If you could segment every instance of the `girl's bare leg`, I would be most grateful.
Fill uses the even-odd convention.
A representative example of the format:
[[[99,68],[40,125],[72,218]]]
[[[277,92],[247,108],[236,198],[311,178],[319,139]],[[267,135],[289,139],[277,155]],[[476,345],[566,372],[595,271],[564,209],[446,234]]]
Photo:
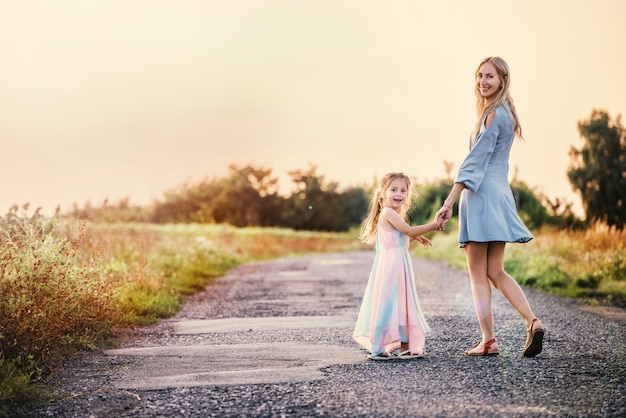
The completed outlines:
[[[493,317],[491,301],[491,289],[488,274],[488,243],[476,243],[472,242],[465,246],[465,253],[470,279],[471,289],[476,312],[482,334],[482,345],[495,338]],[[484,348],[480,344],[475,350],[480,351]],[[494,343],[493,350],[497,349],[497,344]]]

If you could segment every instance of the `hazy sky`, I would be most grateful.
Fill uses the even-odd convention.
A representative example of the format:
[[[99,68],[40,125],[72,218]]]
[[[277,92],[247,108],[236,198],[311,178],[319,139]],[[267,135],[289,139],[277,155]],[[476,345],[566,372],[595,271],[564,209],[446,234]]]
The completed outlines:
[[[2,146],[0,166],[0,211],[24,202],[51,211],[59,204],[68,210],[72,203],[100,205],[106,196],[114,202],[130,195],[131,203],[148,204],[184,182],[225,175],[230,163],[270,168],[287,188],[286,172],[318,165],[318,174],[343,186],[369,183],[389,171],[404,171],[420,180],[445,178],[444,159],[458,168],[468,150],[468,138],[475,120],[474,71],[481,58],[498,54],[511,65],[511,90],[527,140],[512,147],[511,177],[516,166],[519,178],[550,197],[563,197],[580,205],[566,177],[569,147],[583,145],[577,130],[578,121],[589,118],[593,108],[606,110],[613,118],[626,113],[626,0],[536,0],[495,2],[379,0],[140,0],[64,1],[0,0],[0,135]]]

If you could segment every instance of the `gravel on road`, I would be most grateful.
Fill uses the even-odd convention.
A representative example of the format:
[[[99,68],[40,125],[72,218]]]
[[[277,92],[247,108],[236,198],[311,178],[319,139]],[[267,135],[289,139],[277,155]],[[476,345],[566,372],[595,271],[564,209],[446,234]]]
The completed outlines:
[[[535,358],[521,358],[526,331],[518,313],[494,290],[494,314],[501,355],[490,357],[466,357],[462,353],[480,337],[466,272],[449,268],[443,262],[414,258],[419,297],[432,332],[427,338],[425,359],[378,362],[365,359],[367,353],[352,342],[351,335],[375,253],[365,252],[303,255],[241,265],[190,299],[178,315],[155,325],[132,330],[118,349],[86,352],[66,363],[55,379],[61,398],[39,408],[12,410],[13,417],[53,417],[459,417],[491,416],[496,417],[626,417],[626,323],[623,312],[599,313],[570,300],[526,289],[532,307],[547,328],[543,352]]]

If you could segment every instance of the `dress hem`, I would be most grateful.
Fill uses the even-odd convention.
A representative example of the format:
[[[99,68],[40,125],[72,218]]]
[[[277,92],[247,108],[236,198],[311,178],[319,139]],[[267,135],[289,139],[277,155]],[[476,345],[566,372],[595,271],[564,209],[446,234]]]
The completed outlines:
[[[535,237],[524,237],[513,241],[498,240],[480,241],[476,241],[472,240],[463,242],[459,242],[459,248],[463,248],[468,244],[473,242],[480,243],[498,242],[513,243],[526,243],[532,240]]]

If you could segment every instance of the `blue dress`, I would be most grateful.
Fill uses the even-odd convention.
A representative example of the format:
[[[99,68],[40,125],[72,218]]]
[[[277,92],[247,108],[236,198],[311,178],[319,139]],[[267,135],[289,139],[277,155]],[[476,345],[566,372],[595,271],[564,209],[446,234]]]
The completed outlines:
[[[464,184],[466,188],[462,191],[459,206],[459,246],[463,247],[470,242],[529,242],[533,236],[518,215],[511,188],[508,181],[509,155],[514,140],[513,121],[506,104],[495,108],[495,115],[488,129],[483,125],[476,139],[470,142],[470,151],[459,169],[455,182]]]

